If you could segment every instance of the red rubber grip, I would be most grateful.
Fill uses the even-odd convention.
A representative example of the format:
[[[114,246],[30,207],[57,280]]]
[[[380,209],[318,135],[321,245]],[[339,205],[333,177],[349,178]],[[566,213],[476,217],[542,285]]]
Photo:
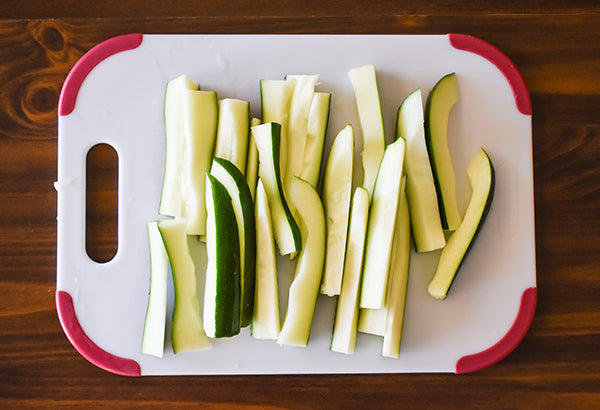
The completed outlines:
[[[93,364],[103,369],[116,374],[126,376],[141,376],[141,369],[138,363],[133,360],[120,357],[107,352],[96,345],[85,333],[81,327],[76,315],[71,295],[65,291],[57,290],[55,295],[58,315],[62,327],[67,337],[72,344],[81,355]]]
[[[529,92],[521,75],[517,68],[507,56],[495,47],[481,39],[469,35],[452,33],[448,35],[451,45],[457,49],[471,52],[485,58],[495,65],[504,75],[511,87],[514,95],[517,108],[523,114],[528,115],[532,115],[532,107]]]
[[[537,300],[537,287],[531,287],[523,291],[519,311],[516,318],[508,332],[499,341],[489,348],[481,352],[474,354],[465,356],[458,360],[456,367],[456,374],[475,372],[490,366],[498,362],[503,359],[516,348],[525,336],[532,322],[535,311]]]
[[[60,95],[58,107],[58,115],[63,116],[69,115],[74,109],[79,90],[84,80],[95,66],[105,59],[120,52],[137,48],[141,43],[144,35],[140,33],[134,33],[117,36],[100,43],[87,52],[74,66],[67,76]]]

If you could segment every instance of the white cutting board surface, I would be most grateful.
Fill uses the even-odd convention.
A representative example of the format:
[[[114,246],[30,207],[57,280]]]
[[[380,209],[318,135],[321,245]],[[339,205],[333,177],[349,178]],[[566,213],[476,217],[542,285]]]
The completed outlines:
[[[81,84],[72,113],[59,116],[57,290],[71,294],[75,312],[84,332],[99,348],[120,357],[136,360],[143,375],[417,372],[454,372],[459,358],[488,349],[506,334],[517,316],[523,291],[536,285],[534,232],[531,117],[518,112],[510,85],[498,67],[477,54],[452,48],[447,35],[144,35],[140,47],[109,56],[94,67]],[[418,87],[426,94],[445,73],[457,72],[461,99],[451,113],[449,129],[450,149],[454,161],[460,208],[466,209],[470,193],[466,177],[466,165],[479,147],[484,146],[496,168],[496,191],[491,211],[446,300],[438,301],[427,295],[426,287],[435,269],[440,252],[412,256],[401,352],[399,360],[380,357],[382,338],[359,333],[355,355],[345,355],[329,351],[336,299],[319,296],[308,348],[286,347],[252,338],[248,328],[236,337],[214,341],[211,350],[173,355],[168,337],[163,359],[143,355],[140,348],[148,293],[149,259],[145,223],[157,219],[164,164],[163,102],[166,82],[185,73],[205,89],[217,90],[219,98],[232,97],[250,101],[251,115],[260,117],[259,79],[281,79],[287,74],[320,74],[319,90],[333,93],[326,154],[337,131],[350,122],[360,136],[360,127],[348,70],[372,62],[376,66],[387,140],[392,141],[397,108],[405,97]],[[119,250],[112,261],[102,264],[91,261],[85,251],[85,156],[91,147],[100,142],[114,146],[119,156]],[[289,262],[282,268],[282,283],[293,270]],[[172,286],[169,291],[169,317],[172,311]],[[357,146],[355,164],[361,164]]]

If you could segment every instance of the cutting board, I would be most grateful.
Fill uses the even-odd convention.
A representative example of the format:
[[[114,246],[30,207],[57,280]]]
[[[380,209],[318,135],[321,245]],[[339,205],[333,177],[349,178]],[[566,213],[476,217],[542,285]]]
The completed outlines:
[[[509,59],[495,47],[475,37],[460,34],[438,35],[153,35],[129,34],[107,40],[90,50],[72,69],[62,89],[58,113],[58,149],[57,284],[56,301],[59,318],[67,337],[83,356],[100,368],[123,375],[360,373],[437,372],[465,373],[481,369],[500,361],[518,345],[530,325],[536,305],[536,285],[531,120],[531,100],[521,76]],[[220,98],[232,97],[250,101],[251,114],[260,118],[259,79],[281,79],[287,74],[320,74],[319,90],[333,93],[325,159],[335,134],[348,123],[361,133],[351,83],[347,74],[351,68],[375,63],[387,141],[393,140],[396,111],[406,95],[420,87],[425,96],[443,75],[456,72],[461,98],[450,114],[449,143],[457,180],[459,207],[465,211],[470,195],[466,174],[467,163],[480,147],[485,147],[496,169],[496,192],[489,215],[446,300],[434,300],[426,292],[440,253],[412,254],[400,359],[381,358],[382,337],[359,333],[355,354],[345,355],[329,351],[336,299],[319,295],[308,348],[289,347],[254,339],[247,328],[234,338],[214,340],[210,350],[173,355],[168,331],[163,359],[141,354],[141,340],[149,287],[149,260],[146,223],[157,219],[164,164],[163,102],[166,82],[184,73],[206,89],[216,90]],[[85,247],[85,160],[88,151],[99,142],[111,145],[118,153],[118,251],[111,261],[99,264],[88,257]],[[281,282],[293,272],[293,262],[279,259]],[[173,289],[170,283],[167,329],[172,311]]]

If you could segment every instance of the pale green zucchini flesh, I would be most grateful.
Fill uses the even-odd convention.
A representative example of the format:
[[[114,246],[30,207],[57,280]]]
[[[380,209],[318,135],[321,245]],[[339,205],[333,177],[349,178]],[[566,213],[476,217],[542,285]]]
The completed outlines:
[[[256,225],[256,274],[255,297],[252,324],[252,336],[258,339],[266,339],[277,340],[280,330],[279,302],[277,268],[275,248],[269,203],[261,179],[258,180],[255,199]]]
[[[246,166],[248,155],[250,125],[249,102],[242,100],[230,98],[220,99],[218,106],[218,122],[217,135],[214,152],[215,157],[223,158],[230,161],[244,174],[246,171]]]
[[[398,109],[396,128],[397,137],[406,139],[406,165],[407,183],[406,192],[410,210],[411,223],[415,245],[417,252],[427,252],[442,248],[445,244],[445,238],[441,223],[436,190],[428,152],[426,147],[423,120],[423,108],[421,90],[417,89],[406,98]]]
[[[366,234],[369,209],[369,193],[365,188],[357,187],[354,193],[351,205],[350,218],[342,285],[337,305],[334,327],[330,349],[333,351],[348,354],[355,353],[357,326],[359,311],[359,296]]]
[[[218,109],[217,95],[215,91],[188,90],[183,92],[184,136],[184,150],[182,158],[181,192],[182,196],[182,216],[187,222],[186,232],[191,235],[205,235],[206,229],[205,180],[205,175],[210,169],[212,161],[217,129]]]
[[[158,225],[169,259],[173,276],[174,292],[174,305],[171,334],[171,342],[174,353],[210,348],[211,344],[203,329],[203,324],[197,292],[197,281],[204,279],[198,277],[193,260],[189,253],[188,240],[185,221],[181,219],[158,220]]]
[[[181,184],[182,162],[184,148],[184,129],[183,100],[182,96],[184,90],[197,90],[199,85],[186,76],[182,75],[166,83],[166,87],[164,107],[165,137],[165,163],[162,192],[159,208],[159,213],[166,216],[180,217],[182,210]]]
[[[331,93],[315,92],[313,96],[308,118],[306,147],[304,153],[302,170],[299,176],[315,187],[318,185],[320,176],[324,145],[327,133],[328,124],[331,100]]]
[[[360,308],[366,308],[377,309],[385,307],[388,277],[388,270],[391,253],[393,236],[402,178],[405,150],[405,141],[400,138],[386,148],[377,177],[371,203],[365,249],[365,257],[361,290]]]
[[[390,279],[387,301],[385,327],[383,337],[382,356],[386,357],[399,358],[402,335],[408,286],[408,280],[410,261],[410,249],[411,239],[410,220],[407,200],[404,191],[401,194],[400,209],[398,211],[394,237],[394,245],[390,267]]]
[[[353,127],[347,124],[338,134],[334,140],[325,169],[322,198],[327,222],[327,232],[326,255],[321,293],[330,296],[339,295],[341,287],[344,268],[344,260],[346,252],[346,244],[352,187],[354,139]]]
[[[378,87],[377,84],[375,66],[371,64],[349,70],[349,76],[353,86],[362,132],[362,152],[361,156],[362,160],[364,175],[363,185],[372,195],[378,171],[385,149],[385,138]]]
[[[167,287],[169,268],[169,262],[168,255],[158,228],[158,223],[155,221],[147,223],[150,259],[150,283],[148,301],[142,340],[142,353],[159,357],[163,357],[166,320],[167,298]]]

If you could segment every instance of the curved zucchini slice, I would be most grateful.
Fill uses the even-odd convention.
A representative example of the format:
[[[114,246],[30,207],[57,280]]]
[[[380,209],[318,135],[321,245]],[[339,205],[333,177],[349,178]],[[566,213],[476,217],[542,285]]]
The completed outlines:
[[[363,136],[362,151],[362,161],[364,173],[364,180],[363,185],[372,195],[379,167],[385,151],[385,138],[378,87],[377,86],[375,66],[371,64],[349,70],[349,74],[354,90],[359,117]]]
[[[164,350],[164,341],[166,321],[167,290],[169,259],[158,227],[158,223],[156,221],[147,223],[150,258],[150,284],[148,302],[142,341],[142,353],[162,358]]]
[[[421,90],[417,89],[406,98],[398,109],[396,129],[398,139],[402,136],[406,141],[406,165],[407,183],[406,190],[415,245],[417,252],[426,252],[442,248],[446,244],[441,222],[435,185],[425,141],[423,121],[423,108]]]
[[[334,140],[326,166],[323,187],[323,202],[327,223],[327,240],[325,266],[321,288],[321,293],[330,296],[339,295],[342,284],[342,277],[344,269],[344,261],[346,250],[346,244],[352,187],[354,139],[352,125],[346,125],[338,134]]]
[[[206,174],[207,231],[206,242],[208,261],[206,272],[204,303],[204,328],[208,337],[230,337],[239,333],[240,329],[240,267],[238,229],[236,218],[231,198],[225,186],[211,174]]]
[[[449,115],[452,108],[459,99],[459,91],[455,73],[451,73],[439,80],[430,93],[427,100],[425,111],[425,135],[435,181],[441,221],[444,229],[454,231],[461,223],[462,219],[457,202],[455,175],[448,146],[447,131]]]
[[[263,182],[271,208],[275,239],[281,254],[284,255],[299,251],[302,245],[302,240],[300,230],[291,212],[286,199],[280,171],[281,169],[279,161],[281,134],[282,125],[270,122],[253,127],[252,130],[259,155],[259,175]]]
[[[158,228],[162,237],[171,265],[174,287],[174,305],[171,334],[171,342],[174,353],[210,348],[210,342],[203,329],[203,325],[197,293],[197,281],[196,268],[189,251],[185,220],[180,219],[158,220]]]
[[[294,279],[290,285],[287,312],[278,340],[278,344],[297,346],[306,346],[309,338],[317,298],[321,281],[325,254],[325,232],[326,228],[324,212],[319,194],[311,184],[295,176],[291,183],[290,196],[296,205],[302,229],[303,246],[298,258]]]
[[[405,151],[405,141],[401,137],[388,146],[383,157],[375,185],[370,208],[366,242],[360,304],[361,308],[381,309],[385,307],[388,277],[388,271],[392,247],[394,229],[399,201]]]
[[[254,300],[254,295],[256,260],[256,236],[254,210],[254,204],[247,184],[243,174],[232,162],[222,158],[214,158],[210,173],[223,184],[230,195],[237,223],[240,254],[240,284],[241,288],[240,301],[240,314],[241,328],[251,323]]]
[[[248,148],[250,125],[249,102],[237,99],[229,98],[219,100],[218,107],[218,125],[214,156],[226,159],[230,161],[244,174],[246,171],[246,165],[248,154]]]
[[[435,274],[428,287],[429,294],[438,299],[445,298],[459,268],[472,245],[485,220],[490,208],[494,194],[495,182],[495,172],[491,160],[482,147],[469,163],[467,174],[472,193],[463,221],[456,231],[452,234],[441,254]]]
[[[256,219],[256,242],[257,246],[255,299],[252,323],[252,336],[258,339],[277,339],[280,331],[280,323],[279,302],[277,268],[270,209],[262,181],[259,179],[257,184],[255,205]]]

